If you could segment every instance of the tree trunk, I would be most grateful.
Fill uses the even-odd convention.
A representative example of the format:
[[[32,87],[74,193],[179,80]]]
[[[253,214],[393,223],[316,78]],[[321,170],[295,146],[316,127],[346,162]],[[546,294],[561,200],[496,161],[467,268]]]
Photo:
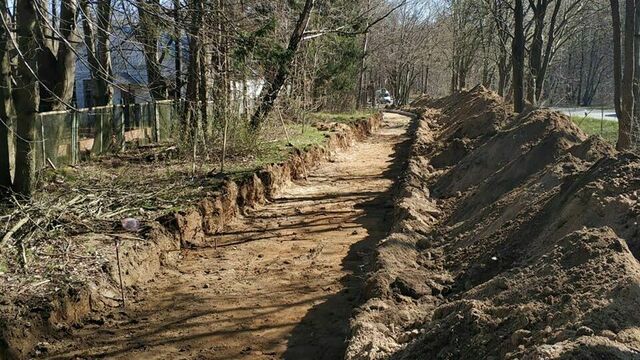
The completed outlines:
[[[524,23],[523,4],[523,0],[515,0],[515,8],[514,13],[515,27],[514,38],[512,44],[513,81],[514,107],[514,111],[519,113],[524,110],[524,67],[525,39],[523,21]]]
[[[173,12],[175,25],[174,26],[174,44],[175,56],[174,60],[175,74],[175,81],[174,96],[176,103],[176,107],[178,104],[178,102],[181,97],[182,87],[182,42],[180,26],[180,15],[179,11],[180,5],[180,0],[173,0]]]
[[[619,119],[619,132],[617,146],[618,150],[629,150],[632,145],[631,136],[634,107],[634,100],[633,87],[635,64],[634,44],[635,22],[635,0],[626,0],[625,13],[624,40],[624,60],[622,81],[620,89],[621,97],[621,116]]]
[[[35,33],[40,46],[36,51],[38,66],[38,79],[41,83],[39,112],[65,109],[70,103],[73,97],[75,78],[76,59],[75,50],[70,47],[78,43],[80,38],[77,28],[77,22],[78,4],[77,0],[66,0],[61,2],[59,27],[54,38],[48,38],[48,32],[39,29],[50,29],[51,22],[41,16],[37,16],[38,28]],[[60,37],[63,39],[57,40],[52,40]]]
[[[251,126],[255,131],[259,128],[272,109],[280,91],[287,78],[298,48],[303,36],[309,22],[310,16],[315,4],[315,0],[306,0],[304,7],[299,17],[294,30],[289,40],[288,48],[280,60],[277,72],[273,77],[266,82],[261,97],[261,102],[251,119]]]
[[[110,0],[99,0],[98,5],[98,31],[97,44],[98,60],[101,67],[101,76],[96,77],[97,81],[98,99],[98,105],[110,105],[113,100],[113,90],[111,83],[113,76],[112,71],[110,47],[111,25],[111,13],[112,9]]]
[[[527,91],[527,99],[532,105],[537,105],[536,90],[539,80],[542,57],[543,37],[544,21],[546,13],[546,8],[536,8],[534,11],[534,32],[529,54],[529,69]]]
[[[359,109],[367,106],[367,97],[365,87],[365,83],[366,59],[368,50],[369,38],[369,31],[365,31],[362,46],[362,52],[359,65],[359,72],[357,88],[357,93],[356,108]],[[371,8],[371,0],[367,0],[367,8]],[[369,23],[367,22],[366,26],[368,27]]]
[[[633,133],[638,130],[637,125],[640,118],[640,85],[638,82],[638,76],[640,76],[640,6],[636,5],[635,10],[634,48],[634,79],[633,84],[634,106],[631,124],[631,140],[633,146],[637,141],[637,134]]]
[[[507,83],[508,75],[509,70],[507,66],[507,58],[506,54],[501,53],[499,58],[498,67],[498,82],[497,91],[499,96],[504,97]]]
[[[111,104],[113,100],[113,88],[111,84],[113,78],[112,73],[110,46],[111,4],[109,0],[99,0],[97,10],[97,21],[91,17],[91,11],[88,0],[82,0],[81,4],[84,15],[83,30],[84,34],[84,38],[88,53],[88,62],[90,66],[91,76],[95,86],[95,92],[92,92],[92,106],[102,106]],[[97,22],[97,31],[92,25]]]
[[[369,30],[364,35],[362,50],[362,53],[360,61],[358,85],[357,90],[358,97],[357,98],[357,109],[361,108],[366,107],[366,95],[364,90],[365,74],[365,70],[366,70],[365,66],[367,53],[368,49],[369,35]]]
[[[541,62],[541,66],[538,72],[536,79],[535,93],[536,101],[539,102],[541,101],[548,68],[554,53],[553,46],[554,48],[557,18],[559,13],[562,2],[562,0],[556,0],[556,3],[553,12],[548,31],[546,48]]]
[[[213,104],[212,115],[210,113],[211,123],[216,122],[219,126],[226,122],[229,103],[229,88],[227,62],[226,27],[225,2],[222,0],[215,0],[213,3],[215,7],[214,18],[216,19],[212,31],[212,35],[211,56],[205,60],[211,65],[211,91],[210,96]],[[211,132],[213,132],[213,126],[211,126]]]
[[[509,8],[509,2],[506,0],[497,0],[491,2],[493,5],[492,10],[499,43],[499,49],[497,69],[498,73],[498,94],[504,98],[508,96],[508,88],[512,63],[510,57],[509,40],[511,36],[510,22],[507,17],[507,13]]]
[[[12,125],[11,116],[13,115],[11,97],[11,91],[12,87],[11,78],[11,69],[9,61],[8,40],[10,35],[4,24],[10,25],[10,21],[7,15],[7,0],[0,0],[0,15],[4,21],[0,25],[0,122],[0,188],[11,188],[12,182],[10,168],[10,154],[9,150],[10,138],[13,139],[13,135],[10,130]]]
[[[575,100],[576,106],[580,106],[583,83],[584,77],[584,43],[583,41],[579,42],[581,43],[580,47],[581,49],[580,53],[579,70],[578,74],[579,73],[577,89],[575,93]]]
[[[466,80],[467,76],[468,68],[463,58],[461,58],[458,73],[458,79],[459,83],[458,86],[458,90],[461,90],[466,88]]]
[[[199,110],[201,110],[199,104],[201,81],[201,72],[202,68],[200,63],[202,59],[201,53],[200,30],[201,26],[200,23],[202,14],[199,8],[202,3],[198,0],[192,0],[190,5],[191,15],[191,24],[189,40],[189,61],[187,79],[186,101],[187,101],[186,117],[184,123],[186,133],[190,133],[190,140],[195,144],[197,140],[196,136],[199,123]]]
[[[611,7],[613,34],[613,68],[614,90],[614,105],[617,117],[620,118],[622,113],[621,106],[621,90],[622,68],[622,58],[621,53],[622,49],[621,40],[621,23],[618,0],[610,0]]]
[[[38,70],[38,63],[35,56],[28,56],[28,54],[34,54],[40,46],[37,41],[37,24],[34,4],[35,0],[17,0],[16,7],[16,28],[17,42],[20,52],[15,80],[17,85],[13,93],[13,97],[16,111],[18,140],[16,147],[16,167],[14,185],[14,190],[26,196],[30,196],[35,189],[36,177],[36,161],[35,157],[36,135],[35,125],[36,115],[40,101],[39,85],[35,75]]]
[[[149,90],[152,98],[157,101],[168,99],[168,81],[162,74],[160,62],[158,58],[158,45],[160,34],[157,18],[153,14],[159,13],[160,4],[158,0],[138,0],[137,3],[139,19],[139,37],[143,47],[143,51],[147,73]]]

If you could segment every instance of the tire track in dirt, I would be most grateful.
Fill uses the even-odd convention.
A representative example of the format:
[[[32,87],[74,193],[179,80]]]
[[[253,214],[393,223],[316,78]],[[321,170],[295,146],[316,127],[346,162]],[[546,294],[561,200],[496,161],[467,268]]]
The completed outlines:
[[[175,267],[167,268],[152,281],[139,289],[127,311],[93,319],[80,329],[73,330],[68,338],[55,342],[48,351],[47,358],[63,358],[225,359],[340,359],[345,349],[351,313],[358,300],[370,254],[378,241],[385,237],[391,225],[393,184],[400,175],[409,146],[406,134],[408,117],[386,113],[383,125],[378,133],[345,151],[335,155],[333,160],[313,170],[308,178],[285,188],[275,201],[252,211],[234,223],[223,236],[234,244],[218,248],[184,251]]]

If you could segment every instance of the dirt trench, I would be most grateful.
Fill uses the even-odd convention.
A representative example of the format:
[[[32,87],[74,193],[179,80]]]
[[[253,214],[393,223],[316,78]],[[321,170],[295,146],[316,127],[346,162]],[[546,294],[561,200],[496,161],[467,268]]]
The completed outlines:
[[[376,249],[376,259],[363,295],[369,298],[355,313],[346,360],[402,359],[640,359],[640,262],[640,158],[637,154],[617,152],[599,136],[589,137],[564,114],[537,108],[515,115],[498,95],[479,85],[446,98],[424,101],[424,108],[414,108],[420,115],[399,194],[392,233]]]
[[[378,241],[386,236],[391,225],[393,185],[402,172],[410,142],[406,134],[409,118],[400,115],[386,114],[379,133],[345,151],[337,153],[331,160],[311,172],[307,179],[287,186],[273,202],[253,210],[239,219],[222,235],[225,246],[183,251],[175,267],[165,268],[162,273],[136,290],[125,311],[93,317],[63,339],[52,339],[42,346],[41,358],[74,358],[217,359],[334,359],[343,358],[352,310],[358,305],[359,295],[372,251]]]

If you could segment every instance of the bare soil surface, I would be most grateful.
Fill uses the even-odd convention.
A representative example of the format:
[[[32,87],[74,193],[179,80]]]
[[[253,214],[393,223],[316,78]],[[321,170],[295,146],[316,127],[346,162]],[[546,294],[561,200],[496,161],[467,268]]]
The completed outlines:
[[[312,171],[308,178],[285,188],[275,201],[249,212],[235,222],[223,236],[224,247],[186,250],[178,254],[180,260],[129,296],[126,311],[95,316],[63,339],[52,339],[38,347],[41,357],[61,359],[68,358],[221,359],[334,359],[343,357],[352,311],[357,305],[371,253],[377,244],[390,231],[393,187],[402,170],[409,144],[406,134],[408,118],[387,113],[381,130],[370,138],[335,156],[331,161]]]
[[[347,359],[524,359],[640,359],[640,225],[640,158],[637,154],[617,152],[599,136],[589,137],[563,114],[546,110],[531,110],[515,115],[497,94],[480,86],[442,99],[420,101],[422,119],[418,125],[398,203],[398,214],[392,234],[378,245],[376,264],[366,287],[368,300],[356,313]]]

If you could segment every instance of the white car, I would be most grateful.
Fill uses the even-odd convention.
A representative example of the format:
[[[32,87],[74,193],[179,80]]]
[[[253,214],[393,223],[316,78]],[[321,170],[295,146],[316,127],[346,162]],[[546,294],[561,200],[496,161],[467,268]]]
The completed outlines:
[[[392,97],[388,90],[387,90],[383,88],[376,91],[376,100],[377,104],[382,105],[393,105],[394,102]]]

